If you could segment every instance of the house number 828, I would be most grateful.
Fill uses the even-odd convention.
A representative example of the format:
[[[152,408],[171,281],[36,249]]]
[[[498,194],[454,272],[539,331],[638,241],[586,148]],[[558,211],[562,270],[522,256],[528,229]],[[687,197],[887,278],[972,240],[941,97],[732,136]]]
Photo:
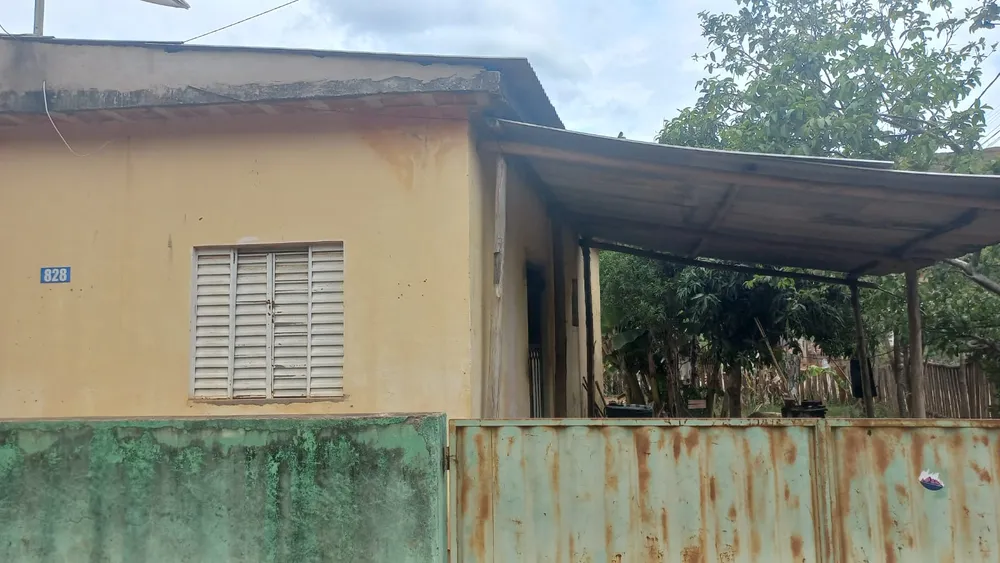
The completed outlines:
[[[41,267],[40,279],[41,283],[66,283],[70,282],[71,276],[71,271],[70,267]]]

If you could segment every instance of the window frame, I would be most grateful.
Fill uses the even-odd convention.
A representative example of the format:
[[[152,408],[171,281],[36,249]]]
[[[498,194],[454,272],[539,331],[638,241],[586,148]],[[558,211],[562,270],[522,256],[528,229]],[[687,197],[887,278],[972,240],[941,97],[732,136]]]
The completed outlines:
[[[192,247],[190,280],[188,401],[213,404],[340,402],[348,399],[345,382],[346,354],[346,267],[347,244],[341,240],[322,240],[318,241],[295,241],[276,243],[248,243],[200,245]],[[230,378],[226,397],[196,397],[197,324],[198,314],[198,261],[200,253],[229,252],[236,259],[230,263],[231,282],[229,286],[231,306],[235,306],[238,258],[240,254],[262,253],[267,255],[269,264],[274,264],[274,254],[286,252],[304,252],[311,256],[314,249],[325,246],[339,248],[341,255],[341,322],[342,328],[340,335],[344,341],[341,359],[340,394],[309,396],[311,373],[307,372],[306,396],[297,397],[275,397],[273,378],[265,384],[265,397],[233,397],[233,382]],[[266,360],[273,363],[274,357],[272,344],[269,337]],[[269,315],[267,333],[273,333],[273,315]],[[273,271],[269,275],[268,287],[273,298]],[[230,334],[229,348],[235,348],[235,334]],[[307,351],[307,369],[311,369],[311,358]],[[307,332],[306,338],[311,340],[312,333]],[[312,310],[307,306],[308,314],[311,318]]]

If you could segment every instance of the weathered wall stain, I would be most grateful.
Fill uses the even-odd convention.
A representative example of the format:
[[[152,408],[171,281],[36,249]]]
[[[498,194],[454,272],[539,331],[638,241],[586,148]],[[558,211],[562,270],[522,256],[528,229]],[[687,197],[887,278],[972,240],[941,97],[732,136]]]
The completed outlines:
[[[118,138],[93,158],[77,162],[49,127],[46,140],[0,141],[0,168],[21,181],[2,192],[0,228],[6,238],[30,241],[30,248],[7,245],[0,249],[0,260],[8,271],[33,272],[42,256],[56,257],[73,267],[73,284],[40,285],[36,276],[4,276],[0,288],[9,303],[0,319],[0,413],[7,418],[53,418],[305,414],[351,414],[381,412],[445,412],[454,417],[473,416],[471,390],[480,373],[473,370],[469,336],[471,251],[468,244],[470,138],[467,121],[397,119],[345,120],[337,115],[178,120],[172,132],[150,122],[125,124],[133,136]],[[260,245],[338,241],[345,246],[343,322],[344,326],[344,400],[216,402],[190,401],[191,255],[193,247],[244,244],[252,237]],[[387,136],[420,133],[435,153],[415,144],[392,145],[395,159],[423,162],[403,185],[393,169],[363,141],[362,131],[382,128]],[[108,140],[99,129],[78,130],[70,140],[89,152]],[[55,219],[46,228],[23,211],[40,205]],[[96,244],[89,235],[100,229]]]
[[[123,92],[121,91],[92,89],[45,91],[50,95],[49,111],[67,112],[103,109],[126,109],[155,106],[159,107],[246,102],[275,102],[314,98],[348,97],[381,94],[460,91],[477,91],[499,95],[500,73],[482,70],[475,78],[450,77],[426,81],[405,77],[394,77],[382,80],[365,79],[335,80],[281,84],[248,84],[234,85],[222,84],[212,85],[212,89],[189,87],[148,89]],[[41,89],[23,92],[0,91],[0,112],[41,113],[45,108]]]
[[[335,418],[192,419],[132,421],[0,422],[0,545],[0,561],[201,562],[429,562],[445,560],[444,416]]]

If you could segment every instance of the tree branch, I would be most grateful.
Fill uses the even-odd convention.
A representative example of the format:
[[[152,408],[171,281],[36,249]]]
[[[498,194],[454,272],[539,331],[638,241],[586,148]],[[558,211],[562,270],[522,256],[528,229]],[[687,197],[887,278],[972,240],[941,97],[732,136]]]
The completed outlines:
[[[997,282],[977,272],[970,263],[957,259],[946,259],[944,262],[962,271],[969,279],[988,291],[1000,296],[1000,283]]]
[[[936,133],[941,136],[947,146],[956,154],[961,154],[965,152],[964,148],[951,137],[939,123],[918,118],[899,116],[887,114],[878,114],[878,117],[883,121],[895,127],[902,129],[911,135],[915,135],[925,133],[927,129],[917,128],[912,128],[906,125],[901,124],[901,122],[907,122],[920,123],[936,129]]]
[[[888,14],[883,12],[880,5],[877,11],[882,19],[883,24],[881,30],[894,56],[898,59],[899,57],[899,52],[895,45],[893,40],[894,36],[890,21],[892,21]]]

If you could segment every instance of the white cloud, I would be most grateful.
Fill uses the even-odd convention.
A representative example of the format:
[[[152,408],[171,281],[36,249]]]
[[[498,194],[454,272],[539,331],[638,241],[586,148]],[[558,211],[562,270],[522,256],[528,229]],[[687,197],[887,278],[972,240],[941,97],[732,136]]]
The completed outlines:
[[[629,138],[650,140],[664,119],[695,100],[694,84],[701,70],[685,66],[684,61],[703,46],[696,11],[734,4],[731,0],[718,0],[658,2],[647,0],[482,0],[475,2],[459,0],[367,0],[313,0],[314,9],[334,29],[349,39],[363,37],[382,50],[412,52],[416,51],[474,55],[523,56],[529,59],[568,127],[612,136],[623,130]]]
[[[623,131],[630,139],[651,140],[665,119],[696,100],[695,82],[704,74],[700,63],[691,62],[691,55],[705,48],[696,12],[725,10],[735,6],[735,0],[381,0],[303,0],[296,4],[203,39],[198,43],[441,54],[527,57],[535,68],[561,116],[569,128],[610,135]],[[145,40],[183,40],[279,5],[283,0],[190,0],[192,10],[165,8],[134,0],[47,0],[46,34],[62,37]],[[33,0],[0,0],[0,23],[13,33],[27,33],[31,30]],[[986,73],[988,79],[1000,68],[995,59]],[[1000,102],[1000,85],[987,98]],[[974,0],[955,1],[957,7]]]

